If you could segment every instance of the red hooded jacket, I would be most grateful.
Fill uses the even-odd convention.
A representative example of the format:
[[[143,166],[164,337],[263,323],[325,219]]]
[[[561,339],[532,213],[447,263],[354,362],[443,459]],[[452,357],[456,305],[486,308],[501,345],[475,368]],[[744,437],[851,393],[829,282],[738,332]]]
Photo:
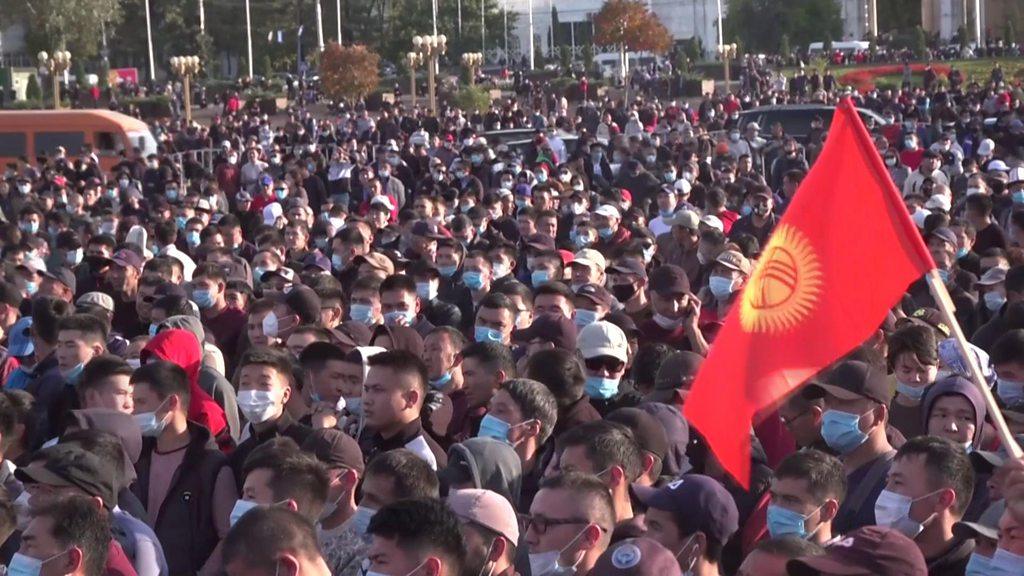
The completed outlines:
[[[226,419],[222,408],[203,390],[199,387],[198,380],[202,357],[201,349],[195,335],[184,329],[171,329],[161,331],[158,335],[152,338],[140,354],[140,359],[144,364],[151,355],[159,359],[171,362],[184,369],[189,379],[190,387],[190,400],[188,418],[206,427],[217,438],[226,427]]]

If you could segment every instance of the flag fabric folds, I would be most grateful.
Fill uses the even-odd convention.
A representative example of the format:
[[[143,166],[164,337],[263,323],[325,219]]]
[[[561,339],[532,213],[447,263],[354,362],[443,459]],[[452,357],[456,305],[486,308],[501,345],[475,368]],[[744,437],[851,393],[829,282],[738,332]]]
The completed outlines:
[[[909,285],[935,266],[854,105],[846,98],[838,105],[822,152],[785,211],[746,286],[730,312],[686,399],[685,414],[689,422],[699,430],[724,468],[746,488],[749,482],[751,425],[759,413],[770,408],[823,369],[859,345],[875,331]]]

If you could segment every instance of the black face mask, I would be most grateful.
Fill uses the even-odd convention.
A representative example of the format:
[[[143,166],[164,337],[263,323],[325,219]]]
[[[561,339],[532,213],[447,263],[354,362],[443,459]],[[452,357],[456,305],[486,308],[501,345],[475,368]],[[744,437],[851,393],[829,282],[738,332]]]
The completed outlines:
[[[637,293],[637,287],[631,283],[626,284],[620,284],[612,285],[611,290],[613,295],[620,303],[625,302],[632,298]]]

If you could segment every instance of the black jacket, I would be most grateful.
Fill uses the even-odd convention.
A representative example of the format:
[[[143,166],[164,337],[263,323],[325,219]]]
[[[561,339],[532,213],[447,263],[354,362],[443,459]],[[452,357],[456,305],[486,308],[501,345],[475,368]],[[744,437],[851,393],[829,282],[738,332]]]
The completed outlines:
[[[216,480],[223,467],[227,465],[227,457],[218,450],[209,431],[203,426],[189,422],[188,429],[191,439],[180,467],[175,473],[168,492],[157,514],[154,529],[163,547],[170,574],[193,574],[199,571],[219,542],[213,516],[214,512],[213,498]],[[144,438],[142,453],[136,465],[138,479],[132,488],[135,494],[148,510],[149,506],[148,500],[151,462],[157,441],[153,438]]]

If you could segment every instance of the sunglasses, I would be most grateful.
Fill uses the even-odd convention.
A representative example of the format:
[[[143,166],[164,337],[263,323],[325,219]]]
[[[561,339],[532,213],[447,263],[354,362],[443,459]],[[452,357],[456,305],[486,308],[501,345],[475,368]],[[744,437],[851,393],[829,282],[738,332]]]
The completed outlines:
[[[600,356],[592,358],[586,359],[585,358],[584,363],[587,369],[594,372],[598,372],[603,369],[609,373],[615,373],[620,371],[625,367],[625,363],[615,358],[607,356]]]

